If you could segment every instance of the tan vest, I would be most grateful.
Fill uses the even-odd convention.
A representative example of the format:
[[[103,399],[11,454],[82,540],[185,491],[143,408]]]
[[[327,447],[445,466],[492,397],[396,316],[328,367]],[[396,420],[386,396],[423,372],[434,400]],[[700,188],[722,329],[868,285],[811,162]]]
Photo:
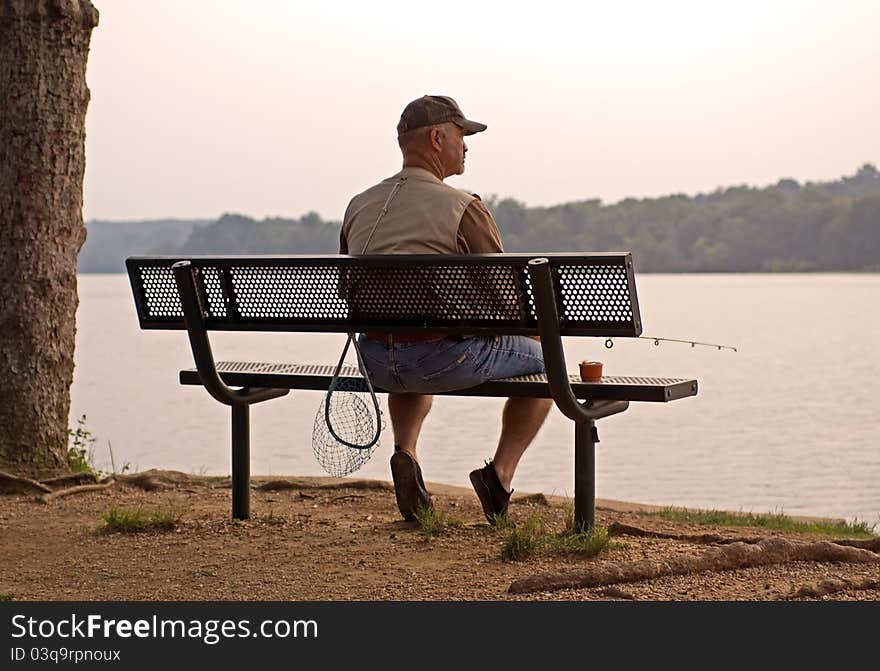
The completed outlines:
[[[397,174],[368,189],[351,200],[344,217],[342,231],[348,246],[348,254],[454,254],[458,253],[457,236],[463,212],[476,197],[447,185],[429,171],[415,167],[407,167]],[[399,181],[401,184],[374,230],[374,226],[394,187]]]

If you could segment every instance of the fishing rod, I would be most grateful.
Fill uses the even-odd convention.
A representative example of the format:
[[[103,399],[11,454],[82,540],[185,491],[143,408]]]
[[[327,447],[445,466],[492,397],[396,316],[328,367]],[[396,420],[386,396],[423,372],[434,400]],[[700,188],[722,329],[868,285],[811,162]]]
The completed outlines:
[[[661,341],[666,342],[689,343],[693,349],[696,345],[714,347],[719,350],[724,349],[728,349],[734,352],[738,351],[737,347],[727,345],[712,343],[707,343],[698,341],[658,337],[646,336],[638,336],[639,339],[653,340],[655,346],[659,346]],[[613,347],[614,345],[613,339],[610,337],[605,340],[605,347],[609,349]]]

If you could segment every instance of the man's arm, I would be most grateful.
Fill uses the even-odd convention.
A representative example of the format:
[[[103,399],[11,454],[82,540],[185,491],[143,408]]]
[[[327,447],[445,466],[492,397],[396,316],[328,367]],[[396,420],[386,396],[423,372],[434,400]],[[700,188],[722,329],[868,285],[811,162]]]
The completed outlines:
[[[500,253],[504,251],[499,231],[493,217],[478,196],[466,209],[461,221],[457,236],[457,246],[460,254],[481,254]],[[519,313],[523,308],[517,304],[509,303],[499,297],[507,294],[502,287],[497,287],[498,295],[494,297],[496,307],[502,314],[513,315]],[[510,282],[518,283],[517,276],[511,276]]]
[[[467,207],[462,217],[457,234],[457,245],[459,253],[466,254],[500,253],[504,251],[499,231],[491,213],[477,196]]]

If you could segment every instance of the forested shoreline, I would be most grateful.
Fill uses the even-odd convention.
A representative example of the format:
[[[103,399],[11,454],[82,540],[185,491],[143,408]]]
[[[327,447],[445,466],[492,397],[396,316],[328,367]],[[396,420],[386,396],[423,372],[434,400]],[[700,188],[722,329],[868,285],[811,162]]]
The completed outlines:
[[[677,194],[655,198],[630,198],[611,205],[588,199],[547,207],[530,207],[512,198],[483,197],[497,220],[507,252],[632,251],[639,272],[787,272],[880,271],[880,171],[866,163],[854,174],[836,181],[800,183],[788,178],[764,188],[736,186],[694,196]],[[267,218],[260,221],[238,214],[225,214],[215,221],[171,220],[136,222],[87,221],[89,236],[80,256],[79,272],[122,272],[124,256],[150,253],[179,254],[287,254],[336,253],[340,221],[326,221],[313,212],[296,219]]]

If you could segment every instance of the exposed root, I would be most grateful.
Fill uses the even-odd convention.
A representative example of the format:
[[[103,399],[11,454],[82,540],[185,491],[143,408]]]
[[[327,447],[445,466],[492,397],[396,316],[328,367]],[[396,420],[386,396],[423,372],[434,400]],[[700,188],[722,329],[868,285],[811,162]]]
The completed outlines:
[[[35,480],[22,476],[14,475],[0,470],[0,493],[9,494],[24,494],[38,492],[51,492],[51,488]]]
[[[839,545],[859,548],[869,550],[876,553],[880,553],[880,537],[868,539],[849,539],[835,540],[834,542]]]
[[[609,535],[614,536],[626,535],[640,537],[650,537],[677,540],[700,544],[727,544],[739,542],[755,544],[767,537],[726,537],[714,534],[693,535],[669,533],[648,530],[616,522],[612,522],[608,527]],[[828,541],[841,546],[858,548],[880,553],[880,537],[868,539],[832,539]]]
[[[120,482],[149,491],[162,491],[174,488],[197,487],[212,486],[216,478],[205,476],[188,474],[178,471],[151,469],[143,472],[116,476]],[[231,480],[229,482],[226,486],[231,486]]]
[[[785,600],[803,598],[818,598],[844,591],[856,591],[880,589],[880,580],[868,578],[860,580],[845,579],[826,579],[814,584],[804,585],[786,595],[780,597],[781,600]]]
[[[648,530],[616,522],[612,522],[608,527],[609,535],[614,536],[626,535],[640,537],[650,537],[685,541],[700,544],[727,544],[738,542],[753,544],[760,542],[764,537],[726,537],[715,534],[702,534],[698,535],[678,534]]]
[[[253,489],[261,491],[283,491],[295,489],[300,489],[301,485],[285,480],[272,480],[266,482],[254,485]]]
[[[788,541],[781,538],[766,538],[754,544],[739,542],[706,550],[702,555],[694,557],[678,557],[665,561],[604,562],[586,569],[530,576],[516,580],[510,585],[508,592],[517,594],[565,589],[577,589],[654,579],[665,576],[707,572],[715,572],[799,561],[880,564],[880,556],[864,549],[840,546],[828,541],[802,543]]]
[[[125,476],[119,479],[126,484],[134,486],[147,491],[163,491],[172,487],[154,477],[148,472],[127,476]]]
[[[108,479],[100,484],[82,485],[57,490],[44,494],[36,499],[45,504],[59,498],[81,493],[104,490],[114,485],[115,481],[112,479]]]
[[[68,487],[76,485],[94,484],[98,483],[98,479],[94,473],[89,471],[82,471],[82,472],[59,476],[54,478],[41,480],[42,484],[49,486],[50,488],[63,487]]]

